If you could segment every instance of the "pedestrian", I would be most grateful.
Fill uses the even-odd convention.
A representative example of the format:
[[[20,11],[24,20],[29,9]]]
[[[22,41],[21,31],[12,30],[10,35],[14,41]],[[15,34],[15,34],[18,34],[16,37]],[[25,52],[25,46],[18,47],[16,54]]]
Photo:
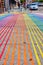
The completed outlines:
[[[10,8],[11,10],[13,8],[14,10],[14,6],[16,2],[14,1],[16,0],[9,0]]]
[[[24,2],[24,9],[26,6],[26,2]]]
[[[16,6],[16,1],[14,0],[14,6]]]
[[[20,8],[20,2],[18,0],[18,8]]]

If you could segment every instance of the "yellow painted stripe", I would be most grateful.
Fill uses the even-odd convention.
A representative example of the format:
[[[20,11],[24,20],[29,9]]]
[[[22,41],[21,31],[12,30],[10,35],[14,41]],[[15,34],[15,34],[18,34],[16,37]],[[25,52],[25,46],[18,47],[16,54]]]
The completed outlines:
[[[39,65],[41,65],[40,59],[37,53],[34,43],[31,36],[30,32],[29,30],[30,37],[32,44],[34,51],[38,64]]]
[[[39,32],[37,32],[37,33],[35,32],[38,39],[40,41],[40,45],[43,46],[43,44],[42,41],[40,40],[40,37],[38,36]],[[33,27],[34,30],[34,26],[31,27],[30,25],[30,28],[32,28]],[[36,26],[35,29],[37,31]],[[38,34],[37,34],[38,33]],[[41,36],[41,35],[40,36]],[[41,37],[42,38],[42,37]]]
[[[34,60],[32,54],[31,47],[30,46],[30,42],[28,40],[28,33],[26,33],[26,40],[28,44],[28,48],[30,59],[33,59],[29,62],[31,62],[31,65],[34,65]]]
[[[41,62],[40,59],[38,55],[33,40],[32,40],[31,34],[30,34],[30,30],[28,26],[29,23],[27,24],[27,19],[28,19],[28,23],[29,21],[31,22],[31,20],[28,19],[27,15],[24,15],[24,18],[26,18],[27,17],[27,19],[25,19],[25,24],[26,24],[28,31],[28,32],[30,36],[31,42],[32,42],[32,46],[33,46],[34,51],[37,60],[38,65],[41,65]]]
[[[39,45],[38,44],[37,40],[35,39],[37,43],[38,48],[43,59],[43,53]],[[39,38],[35,31],[34,32],[34,34],[36,34],[37,37],[40,42],[41,43],[42,43]],[[34,30],[34,28],[32,29]],[[30,26],[30,28],[31,28],[31,27]],[[35,37],[36,36],[34,36],[34,37]]]
[[[38,27],[34,24],[30,18],[26,15],[26,18],[25,19],[29,20],[29,23],[31,27],[32,25],[36,27],[34,28],[36,28],[40,31]],[[41,40],[40,41],[41,46],[43,46],[43,44]],[[28,25],[28,20],[27,23]],[[40,36],[41,36],[41,35],[40,34]],[[38,37],[38,39],[39,39],[39,38]]]
[[[43,39],[43,37],[39,32],[36,27],[34,27],[37,32],[37,33],[40,37],[42,41]],[[41,46],[43,46],[43,44],[40,40],[40,43],[42,43]]]
[[[30,18],[29,18],[31,22],[31,24],[35,25],[35,29],[36,28],[39,30],[37,33],[38,33],[38,35],[40,30],[41,33],[43,35],[39,28],[37,27],[35,23],[34,24]],[[40,41],[41,46],[43,46],[43,44],[41,40]],[[43,40],[43,38],[41,35],[40,36]],[[34,28],[34,27],[33,26],[33,28]],[[39,39],[39,38],[38,37],[38,39]]]
[[[34,35],[35,34],[37,33],[34,31],[34,33],[32,32],[34,38],[36,42],[38,48],[43,59],[43,53],[39,45],[38,44],[38,43]],[[34,29],[33,28],[33,30],[34,30]],[[37,36],[38,35],[36,35],[36,36]],[[40,40],[39,39],[39,41],[40,41]]]

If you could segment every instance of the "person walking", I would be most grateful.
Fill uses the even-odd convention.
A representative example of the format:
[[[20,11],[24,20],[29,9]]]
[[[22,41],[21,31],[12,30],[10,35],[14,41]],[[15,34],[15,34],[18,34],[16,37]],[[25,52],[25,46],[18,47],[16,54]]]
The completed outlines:
[[[18,0],[18,7],[20,10],[20,2]]]

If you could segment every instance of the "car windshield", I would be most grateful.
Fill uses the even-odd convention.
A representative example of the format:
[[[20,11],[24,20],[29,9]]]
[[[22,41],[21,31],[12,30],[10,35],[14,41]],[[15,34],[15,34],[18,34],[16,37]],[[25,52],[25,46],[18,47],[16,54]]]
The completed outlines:
[[[30,4],[33,5],[37,5],[35,4]]]

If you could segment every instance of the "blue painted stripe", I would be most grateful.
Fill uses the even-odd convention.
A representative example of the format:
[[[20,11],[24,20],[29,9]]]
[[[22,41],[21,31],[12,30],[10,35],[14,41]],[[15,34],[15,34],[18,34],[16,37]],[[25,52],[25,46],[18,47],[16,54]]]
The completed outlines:
[[[43,30],[43,20],[42,20],[39,18],[37,18],[39,17],[33,14],[28,14],[28,15],[32,20],[39,28],[42,32]]]
[[[12,16],[12,14],[6,14],[1,16],[0,15],[0,20],[1,20],[9,16]]]

